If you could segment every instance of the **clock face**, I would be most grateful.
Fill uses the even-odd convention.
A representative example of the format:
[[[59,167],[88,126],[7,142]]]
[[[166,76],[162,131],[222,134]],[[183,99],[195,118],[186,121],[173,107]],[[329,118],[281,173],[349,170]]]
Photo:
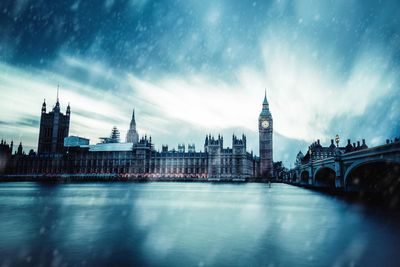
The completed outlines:
[[[269,127],[269,122],[266,120],[265,120],[261,122],[261,126],[266,129],[267,128]]]

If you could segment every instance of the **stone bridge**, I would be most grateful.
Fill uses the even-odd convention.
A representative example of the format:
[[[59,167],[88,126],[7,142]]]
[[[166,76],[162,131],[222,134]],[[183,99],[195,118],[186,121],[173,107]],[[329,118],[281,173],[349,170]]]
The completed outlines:
[[[287,173],[285,178],[286,182],[314,187],[321,187],[341,189],[347,191],[359,191],[374,192],[399,191],[400,185],[400,142],[396,142],[375,147],[348,153],[342,153],[338,150],[334,156],[320,160],[311,160],[307,163],[298,166]]]

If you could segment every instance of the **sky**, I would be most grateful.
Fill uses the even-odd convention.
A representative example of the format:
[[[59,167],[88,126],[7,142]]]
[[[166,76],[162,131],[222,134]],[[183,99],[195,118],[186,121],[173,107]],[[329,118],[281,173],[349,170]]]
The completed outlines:
[[[305,152],[309,144],[318,139],[327,146],[337,133],[345,146],[347,138],[356,141],[365,138],[369,147],[383,144],[386,139],[400,136],[400,1],[335,0],[329,1],[304,1],[164,0],[160,1],[142,0],[70,1],[30,0],[2,0],[0,6],[0,137],[9,141],[22,142],[25,150],[37,148],[41,105],[45,98],[49,110],[55,103],[57,88],[59,84],[61,109],[65,112],[66,106],[71,105],[71,117],[70,134],[89,138],[92,144],[97,143],[99,137],[108,136],[113,126],[118,126],[124,139],[134,107],[139,135],[151,136],[157,150],[165,143],[172,149],[179,143],[196,143],[196,150],[203,150],[205,134],[224,134],[224,147],[231,146],[232,134],[247,134],[247,149],[258,155],[258,118],[266,89],[274,124],[274,161],[283,161],[289,168],[299,150]]]

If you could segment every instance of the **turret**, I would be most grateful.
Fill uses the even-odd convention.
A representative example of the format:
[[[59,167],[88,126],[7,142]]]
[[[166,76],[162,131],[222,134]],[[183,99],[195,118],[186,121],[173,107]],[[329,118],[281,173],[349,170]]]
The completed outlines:
[[[366,144],[365,139],[362,139],[362,144],[361,148],[363,149],[367,149],[368,147]]]
[[[345,153],[349,153],[349,152],[353,151],[353,146],[351,144],[351,140],[349,139],[347,140],[348,142],[345,148]]]
[[[356,149],[359,150],[361,149],[360,141],[357,141],[357,145]]]
[[[334,149],[337,147],[334,145],[334,141],[335,140],[331,139],[331,146],[330,144],[329,148]]]
[[[69,102],[67,108],[66,112],[66,116],[70,116],[70,104]]]
[[[41,111],[42,115],[44,113],[46,113],[46,103],[44,98],[44,101],[42,105],[42,109]]]
[[[17,152],[18,155],[22,155],[23,151],[22,143],[21,141],[18,147]]]
[[[223,148],[223,137],[219,134],[217,138],[216,138],[213,136],[209,135],[208,137],[206,136],[205,142],[204,146],[205,152],[209,152],[210,150],[208,149],[212,147],[215,152],[217,148],[218,150]]]
[[[185,153],[185,144],[178,144],[178,152],[183,153]]]
[[[232,145],[233,153],[236,154],[241,154],[246,152],[246,138],[243,133],[242,135],[242,139],[237,138],[234,134],[233,136],[232,139]]]
[[[195,151],[195,144],[188,144],[188,152],[190,153],[194,153]]]

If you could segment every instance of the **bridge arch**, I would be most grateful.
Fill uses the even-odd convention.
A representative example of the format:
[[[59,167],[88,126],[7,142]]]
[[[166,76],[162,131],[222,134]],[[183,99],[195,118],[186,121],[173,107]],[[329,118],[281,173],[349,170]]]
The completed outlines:
[[[353,170],[363,165],[369,164],[382,162],[390,164],[400,164],[400,158],[394,159],[387,159],[378,158],[374,159],[364,160],[357,161],[351,164],[347,169],[344,175],[344,180],[346,185],[347,177],[348,179],[350,173],[354,171]]]
[[[309,182],[310,175],[309,172],[307,170],[303,170],[302,172],[301,170],[300,179],[300,183],[303,184],[307,184],[308,186]]]
[[[324,167],[320,167],[315,171],[314,178],[314,185],[318,187],[324,187],[331,188],[335,188],[335,182],[336,174],[334,169],[330,167],[326,166],[322,166]]]
[[[344,177],[346,191],[380,194],[386,197],[390,197],[392,201],[400,202],[400,159],[396,160],[388,159],[372,159],[367,161],[353,163],[347,170]]]

